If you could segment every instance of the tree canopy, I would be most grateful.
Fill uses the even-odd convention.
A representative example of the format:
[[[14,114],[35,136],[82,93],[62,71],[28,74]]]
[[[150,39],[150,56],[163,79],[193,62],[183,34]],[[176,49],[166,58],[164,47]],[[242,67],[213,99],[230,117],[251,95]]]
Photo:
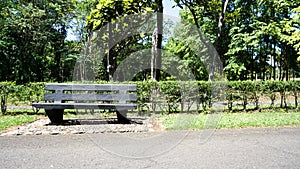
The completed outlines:
[[[1,0],[0,5],[0,81],[15,81],[19,83],[38,81],[55,81],[60,82],[71,81],[75,73],[74,69],[76,62],[80,62],[82,51],[87,48],[95,32],[105,28],[100,35],[102,42],[97,44],[102,51],[103,61],[94,66],[97,80],[108,80],[121,62],[132,53],[152,47],[154,43],[152,33],[156,25],[135,30],[139,32],[122,39],[119,35],[129,29],[132,24],[124,24],[122,28],[116,23],[130,15],[145,15],[162,11],[162,0],[64,0],[39,1],[35,0]],[[165,41],[160,45],[162,50],[170,52],[169,59],[161,61],[172,65],[171,59],[177,59],[181,60],[182,65],[177,65],[176,69],[184,71],[188,68],[192,71],[197,80],[206,80],[212,78],[207,69],[205,58],[199,58],[188,44],[193,44],[193,48],[198,45],[199,51],[205,50],[216,50],[223,66],[222,70],[228,80],[252,80],[261,79],[288,80],[293,77],[300,78],[300,2],[295,0],[174,0],[174,4],[181,8],[180,16],[181,22],[175,26],[173,35],[161,37]],[[146,70],[136,75],[135,80],[147,80],[151,74],[151,70]],[[190,23],[198,28],[197,35],[187,38],[189,25],[183,23]],[[144,24],[142,19],[137,18],[127,22]],[[170,79],[169,75],[162,73],[162,80]],[[165,19],[163,25],[166,32],[169,27]],[[76,37],[70,40],[70,31]],[[153,23],[153,17],[146,21]],[[159,35],[164,35],[161,31]],[[214,49],[209,45],[213,45]]]

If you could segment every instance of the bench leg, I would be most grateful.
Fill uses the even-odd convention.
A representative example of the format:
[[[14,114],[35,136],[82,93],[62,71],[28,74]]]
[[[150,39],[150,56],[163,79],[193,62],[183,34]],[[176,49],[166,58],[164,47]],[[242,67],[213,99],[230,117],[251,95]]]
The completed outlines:
[[[63,122],[63,115],[64,109],[45,109],[45,111],[47,115],[51,122],[52,123],[58,124]]]
[[[117,114],[118,122],[122,124],[131,124],[131,121],[127,118],[127,114],[128,110],[117,110]]]

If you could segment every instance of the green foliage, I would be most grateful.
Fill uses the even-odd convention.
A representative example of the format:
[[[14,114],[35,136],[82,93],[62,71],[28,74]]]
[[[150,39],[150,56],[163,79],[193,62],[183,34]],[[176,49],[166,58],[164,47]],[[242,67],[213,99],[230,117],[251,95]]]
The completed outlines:
[[[271,79],[288,80],[291,76],[291,72],[299,72],[299,64],[297,64],[297,57],[294,58],[297,41],[297,29],[299,29],[297,17],[298,13],[293,9],[295,6],[299,6],[299,2],[295,0],[284,0],[280,1],[272,0],[265,1],[259,0],[252,1],[246,0],[240,0],[233,3],[234,10],[237,12],[237,17],[235,18],[229,33],[232,39],[229,45],[229,49],[226,54],[231,59],[228,59],[224,70],[230,80],[244,80],[249,79],[254,80],[256,75],[262,80]],[[289,44],[295,44],[294,48]]]
[[[299,6],[294,8],[290,11],[292,12],[291,15],[290,20],[285,20],[280,23],[286,24],[284,25],[284,29],[287,33],[288,34],[283,34],[282,39],[283,40],[288,43],[293,45],[296,50],[298,51],[298,55],[299,55],[300,55],[300,29],[299,31],[300,23],[300,6],[298,5]],[[300,61],[300,56],[297,57],[299,58],[296,60]]]
[[[1,106],[1,110],[3,114],[6,113],[8,104],[9,105],[31,105],[32,102],[38,102],[43,100],[45,83],[41,82],[37,83],[30,83],[22,85],[16,85],[16,83],[12,82],[1,82],[0,85],[0,90]]]
[[[164,64],[175,66],[172,62],[175,61],[175,63],[178,62],[176,69],[182,73],[187,75],[192,74],[194,80],[208,80],[208,72],[206,64],[208,58],[207,49],[204,45],[200,40],[197,32],[194,32],[197,28],[191,24],[187,23],[183,21],[177,24],[175,28],[175,33],[171,37],[166,46],[164,47],[167,51],[167,56],[163,59]]]
[[[90,37],[93,31],[98,30],[108,24],[112,23],[111,32],[112,36],[106,32],[100,35],[101,43],[93,54],[104,58],[100,64],[93,65],[92,69],[96,71],[96,80],[108,80],[107,67],[112,67],[109,73],[113,73],[124,59],[134,52],[151,47],[151,35],[142,33],[146,28],[134,35],[123,40],[117,44],[110,46],[106,41],[117,41],[127,28],[134,30],[129,24],[116,28],[116,24],[125,17],[134,14],[139,14],[143,16],[158,10],[158,1],[150,0],[53,0],[49,1],[27,0],[1,0],[0,8],[0,81],[14,81],[18,84],[43,81],[54,81],[58,82],[71,81],[75,64],[86,61],[78,55],[86,42]],[[207,56],[200,58],[196,55],[209,49],[205,47],[206,41],[196,36],[186,36],[196,34],[206,36],[216,49],[221,59],[228,80],[254,80],[258,79],[267,80],[287,80],[291,77],[300,77],[300,33],[299,29],[300,13],[299,0],[242,0],[228,1],[227,9],[222,9],[226,0],[175,0],[176,5],[183,9],[181,13],[181,23],[175,30],[175,34],[168,39],[165,48],[169,53],[163,63],[171,65],[174,60],[180,60],[180,65],[175,68],[183,73],[190,69],[196,80],[208,80],[208,74],[205,68]],[[189,32],[190,28],[188,24],[183,24],[184,20],[197,26],[202,32]],[[66,40],[67,34],[71,29],[76,37],[76,41]],[[143,72],[134,80],[147,80],[147,73]],[[133,19],[130,23],[141,21]],[[109,61],[105,60],[109,54]],[[163,73],[164,78],[169,77]],[[164,28],[169,28],[168,24]],[[147,29],[153,30],[153,27]]]
[[[153,12],[153,2],[149,0],[140,0],[136,1],[132,0],[123,0],[119,1],[109,0],[100,0],[95,9],[93,9],[91,13],[87,18],[87,26],[88,26],[90,30],[97,30],[102,27],[108,23],[116,20],[120,18],[120,17],[124,17],[128,15],[145,13],[149,12]]]
[[[299,51],[300,34],[299,27],[299,1],[295,0],[283,0],[279,1],[275,0],[235,0],[237,1],[215,0],[206,1],[202,0],[175,0],[176,4],[183,9],[181,12],[181,18],[186,20],[191,23],[195,24],[210,41],[218,52],[220,58],[223,64],[224,71],[228,80],[254,80],[258,79],[267,80],[271,79],[276,80],[289,80],[290,77],[299,77],[300,63],[299,65],[300,56],[296,56]],[[187,50],[185,50],[183,55],[191,53]],[[228,2],[227,8],[224,6]]]
[[[0,81],[16,81],[17,84],[36,81],[52,81],[50,80],[60,81],[67,80],[74,66],[71,62],[75,61],[69,56],[79,51],[71,44],[73,42],[66,42],[67,31],[70,27],[69,23],[72,19],[75,13],[74,6],[75,1],[71,0],[63,1],[59,0],[49,1],[21,1],[7,1],[7,3],[1,3],[1,7],[0,16],[1,20],[0,25],[0,54],[1,58],[0,63]]]
[[[296,81],[231,81],[227,82],[197,81],[141,81],[139,82],[129,82],[138,86],[137,93],[138,97],[137,100],[139,112],[152,111],[171,113],[182,111],[195,112],[209,111],[213,105],[213,103],[220,102],[226,102],[229,111],[242,110],[252,109],[254,103],[254,109],[260,109],[260,106],[268,105],[271,108],[275,107],[274,102],[280,95],[280,108],[298,108],[298,102],[300,87],[300,82]],[[8,105],[31,105],[32,102],[39,102],[43,101],[44,89],[45,83],[30,83],[22,85],[17,85],[12,82],[1,82],[0,85],[1,109],[4,114]],[[105,84],[110,82],[104,81],[98,81],[97,83]],[[238,107],[242,104],[242,109]]]
[[[18,104],[18,102],[21,102],[22,104],[29,105],[33,102],[38,102],[43,100],[44,93],[44,89],[45,83],[41,82],[37,83],[26,83],[28,84],[14,86],[14,91],[11,100],[12,100],[14,104]]]
[[[193,1],[187,0],[179,0],[174,2],[178,3],[176,4],[181,4],[185,6],[186,8],[180,13],[182,18],[187,21],[191,23],[193,23],[197,25],[205,35],[211,42],[214,42],[217,38],[218,21],[220,13],[222,10],[222,6],[221,1],[217,0],[213,0],[207,1],[203,0],[197,1],[191,0]]]
[[[9,94],[13,93],[13,88],[11,87],[15,85],[15,84],[11,82],[3,82],[1,83],[0,84],[0,95],[1,103],[0,105],[2,114],[3,113],[5,113],[7,109],[7,102]]]
[[[156,3],[150,0],[123,0],[119,1],[107,0],[100,0],[92,10],[90,14],[86,18],[86,26],[90,35],[88,42],[92,49],[96,49],[92,54],[100,57],[101,63],[96,63],[93,69],[97,75],[97,80],[111,80],[113,75],[121,61],[132,53],[147,48],[151,45],[151,39],[148,34],[146,35],[142,32],[149,32],[148,29],[154,30],[152,21],[147,20],[146,18],[151,19],[146,15],[156,10]],[[89,61],[92,62],[96,59]],[[146,20],[148,24],[146,26]],[[152,28],[145,28],[150,27]]]

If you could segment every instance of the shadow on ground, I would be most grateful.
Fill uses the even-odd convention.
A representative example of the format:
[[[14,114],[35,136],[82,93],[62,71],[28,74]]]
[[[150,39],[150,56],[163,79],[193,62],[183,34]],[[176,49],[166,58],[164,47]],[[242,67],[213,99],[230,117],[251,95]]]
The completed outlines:
[[[119,122],[117,118],[106,118],[104,119],[67,119],[62,121],[64,122],[60,123],[51,123],[46,124],[46,126],[59,125],[67,126],[70,125],[93,125],[110,124],[121,124],[123,123]],[[142,125],[146,123],[148,119],[149,118],[131,118],[129,119],[131,123],[129,124],[138,124]]]

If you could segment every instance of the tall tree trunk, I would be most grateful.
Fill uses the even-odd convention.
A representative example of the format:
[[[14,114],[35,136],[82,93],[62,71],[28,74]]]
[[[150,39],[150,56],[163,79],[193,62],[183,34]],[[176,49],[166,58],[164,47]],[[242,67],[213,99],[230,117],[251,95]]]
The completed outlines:
[[[108,81],[112,81],[113,77],[113,58],[111,46],[111,41],[110,43],[112,33],[111,30],[111,25],[112,25],[109,21],[108,26],[108,36],[107,45],[108,49],[106,50],[108,50],[107,57],[107,72],[108,76],[107,79]]]
[[[156,27],[153,32],[152,39],[152,48],[151,67],[151,79],[159,81],[161,77],[161,72],[162,52],[161,54],[162,48],[162,43],[163,25],[163,5],[162,0],[156,0],[157,6],[157,20]]]
[[[159,81],[161,77],[161,72],[162,56],[162,52],[161,54],[162,48],[162,44],[163,26],[163,5],[162,0],[157,0],[158,9],[157,14],[157,27],[158,31],[157,40],[157,49],[156,67],[156,80]]]
[[[252,55],[251,53],[251,60],[252,58],[251,65],[251,81],[253,81],[255,77],[254,72],[254,65],[255,61],[254,54],[254,50],[252,47],[251,51]]]
[[[285,75],[285,80],[288,81],[289,79],[289,65],[288,56],[288,52],[285,52],[285,73],[286,77]]]
[[[57,82],[61,82],[61,70],[60,72],[61,68],[61,53],[59,51],[58,46],[55,51],[55,58],[54,56],[55,63],[55,67],[53,68],[54,74],[56,81]]]
[[[281,53],[279,59],[279,80],[283,79],[282,78],[282,53],[283,51],[281,47]]]
[[[272,37],[272,41],[271,45],[273,42],[273,53],[272,51],[273,55],[273,76],[272,73],[270,77],[274,76],[273,77],[273,80],[276,80],[276,40],[275,38],[277,37],[273,36]],[[271,9],[271,16],[272,18],[270,19],[275,20],[275,16],[274,1],[272,4],[273,7],[269,8]],[[272,45],[270,48],[272,49]],[[272,61],[271,64],[272,66]]]
[[[157,43],[158,39],[157,41],[158,37],[157,39],[158,35],[157,37],[158,32],[156,27],[153,31],[152,36],[152,49],[151,64],[151,78],[152,80],[156,80],[156,67],[157,59],[156,61],[157,57]]]
[[[222,27],[224,22],[225,16],[225,14],[229,0],[224,0],[226,1],[222,1],[222,9],[220,13],[219,12],[218,25],[218,29],[217,38],[215,42],[215,46],[214,44],[216,51],[220,52],[219,51],[219,47],[221,40]],[[224,60],[223,56],[220,56],[221,62],[222,60],[223,65],[225,64],[225,60]]]
[[[276,58],[277,60],[276,55],[276,41],[274,37],[273,38],[273,80],[276,80],[276,63],[277,61]]]

